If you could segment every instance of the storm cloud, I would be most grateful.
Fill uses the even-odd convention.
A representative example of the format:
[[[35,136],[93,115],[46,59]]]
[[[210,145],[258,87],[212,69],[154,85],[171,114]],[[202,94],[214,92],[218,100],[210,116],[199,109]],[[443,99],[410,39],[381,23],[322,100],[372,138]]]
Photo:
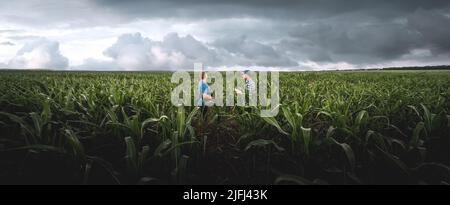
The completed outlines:
[[[435,0],[431,1],[421,0],[347,0],[343,1],[335,0],[280,0],[276,1],[270,0],[234,0],[220,1],[198,0],[154,0],[150,1],[144,0],[132,0],[128,1],[114,0],[96,0],[94,5],[104,8],[112,9],[115,12],[122,14],[123,18],[136,18],[155,17],[178,18],[225,18],[246,17],[250,16],[255,17],[260,17],[284,20],[299,20],[325,18],[336,16],[349,13],[362,12],[378,18],[391,18],[401,16],[415,11],[420,8],[429,10],[445,8],[449,6],[449,2],[445,0]]]
[[[211,67],[261,67],[287,69],[329,69],[345,67],[350,68],[358,67],[450,64],[450,2],[446,0],[427,1],[423,0],[345,0],[341,1],[333,0],[237,0],[219,1],[197,0],[133,0],[127,1],[113,0],[75,1],[37,0],[23,1],[19,0],[5,4],[0,9],[0,23],[5,26],[0,27],[0,42],[10,42],[14,45],[0,47],[0,59],[12,59],[5,63],[11,66],[28,66],[27,62],[38,62],[25,59],[24,54],[20,54],[19,50],[31,41],[38,41],[43,37],[56,43],[58,50],[40,48],[35,50],[43,50],[39,58],[51,56],[48,64],[39,63],[44,66],[57,66],[88,69],[182,69],[192,68],[193,62],[202,62]]]

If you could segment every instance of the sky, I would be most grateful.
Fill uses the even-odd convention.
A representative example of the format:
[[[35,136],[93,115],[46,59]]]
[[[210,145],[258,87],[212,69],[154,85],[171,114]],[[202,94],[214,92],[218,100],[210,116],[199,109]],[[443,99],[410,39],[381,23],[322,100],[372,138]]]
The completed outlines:
[[[446,0],[273,0],[179,0],[89,0],[18,0],[12,1],[0,0],[0,68],[36,68],[74,70],[175,70],[192,69],[195,62],[202,62],[206,68],[225,70],[232,69],[275,70],[312,70],[441,65],[450,65],[450,1]]]

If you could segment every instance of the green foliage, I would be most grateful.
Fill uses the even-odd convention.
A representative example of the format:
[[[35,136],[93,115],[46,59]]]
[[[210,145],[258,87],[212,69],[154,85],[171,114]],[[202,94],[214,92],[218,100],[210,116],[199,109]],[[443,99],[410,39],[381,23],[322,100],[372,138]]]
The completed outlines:
[[[70,173],[62,179],[71,179],[65,183],[89,184],[93,183],[132,184],[241,183],[272,184],[372,184],[379,183],[450,184],[449,168],[450,164],[450,145],[448,139],[450,128],[449,97],[450,71],[415,72],[391,71],[314,72],[280,73],[280,113],[274,117],[263,118],[258,114],[263,107],[210,107],[208,112],[200,114],[199,107],[175,107],[170,102],[170,94],[175,85],[170,82],[170,73],[158,72],[38,72],[0,71],[0,153],[4,154],[0,166],[0,180],[9,178],[19,169],[21,174],[38,168],[46,168],[49,175]],[[38,166],[30,162],[43,163],[48,161],[48,166]],[[62,166],[68,169],[60,172]]]

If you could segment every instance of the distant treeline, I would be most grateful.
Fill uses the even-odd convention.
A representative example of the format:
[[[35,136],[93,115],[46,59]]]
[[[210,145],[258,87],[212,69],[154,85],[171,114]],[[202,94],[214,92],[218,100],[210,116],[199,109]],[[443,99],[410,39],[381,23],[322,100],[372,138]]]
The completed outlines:
[[[382,70],[450,70],[450,65],[441,65],[437,66],[424,66],[406,67],[394,67],[382,68]]]

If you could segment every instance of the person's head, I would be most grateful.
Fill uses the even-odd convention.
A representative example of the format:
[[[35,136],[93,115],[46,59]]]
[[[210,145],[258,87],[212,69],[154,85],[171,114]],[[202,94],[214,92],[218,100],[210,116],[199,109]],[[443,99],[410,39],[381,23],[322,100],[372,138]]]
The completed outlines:
[[[202,71],[200,76],[201,78],[201,80],[206,80],[207,79],[207,75],[206,72]]]
[[[249,74],[250,70],[246,70],[242,72],[241,71],[242,77],[246,80],[252,79],[251,78]]]

